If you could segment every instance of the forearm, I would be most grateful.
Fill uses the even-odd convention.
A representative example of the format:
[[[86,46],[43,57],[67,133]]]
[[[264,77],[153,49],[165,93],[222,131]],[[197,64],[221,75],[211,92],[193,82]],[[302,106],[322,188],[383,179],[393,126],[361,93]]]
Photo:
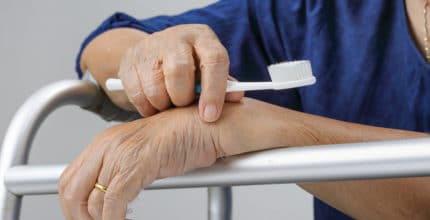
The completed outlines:
[[[430,215],[430,178],[414,178],[347,181],[331,182],[309,183],[299,184],[302,188],[334,207],[357,219],[428,219]],[[297,126],[298,130],[285,130],[290,134],[283,139],[286,146],[293,146],[317,144],[329,144],[374,141],[396,139],[428,137],[428,134],[416,132],[370,126],[340,121],[292,111],[284,109],[285,110],[279,110],[280,118],[283,118],[283,123],[290,123],[295,120],[295,123],[301,124],[301,126]],[[294,132],[301,133],[301,137],[295,136]],[[308,141],[302,141],[304,136]]]
[[[250,99],[244,99],[242,104],[230,109],[225,109],[227,115],[235,109],[244,108],[248,115],[239,115],[238,121],[242,123],[236,127],[222,128],[221,131],[223,136],[231,136],[230,130],[247,128],[238,136],[228,138],[236,141],[233,143],[222,143],[224,154],[228,156],[248,152],[269,149],[279,147],[320,145],[386,140],[397,139],[428,137],[428,134],[418,132],[378,127],[346,122],[304,113],[273,105],[263,102]],[[222,117],[221,120],[234,120],[227,117]],[[250,114],[253,120],[248,119]],[[252,102],[252,108],[248,107]]]
[[[226,139],[235,141],[221,143],[223,154],[227,156],[247,152],[287,146],[303,146],[372,141],[412,138],[429,137],[424,133],[376,127],[340,121],[299,112],[257,101],[244,98],[242,105],[224,109],[226,115],[233,111],[247,112],[240,114],[235,114],[235,119],[241,123],[221,129],[222,136],[235,135]],[[428,218],[430,214],[430,178],[410,178],[405,179],[368,180],[335,182],[325,182],[300,184],[300,186],[317,197],[353,217],[359,219],[417,219]],[[220,119],[222,120],[234,120],[226,116]],[[243,130],[240,132],[233,132],[237,130]],[[245,108],[245,110],[238,109]]]
[[[330,182],[310,183],[300,184],[302,188],[334,207],[357,219],[428,219],[430,215],[430,178],[406,178],[371,180],[348,181]],[[305,125],[312,128],[316,142],[324,144],[373,141],[394,139],[429,137],[427,134],[415,132],[361,125],[359,124],[349,123],[311,116],[305,116],[305,121],[314,123]]]
[[[402,178],[390,179],[364,180],[329,182],[307,183],[298,184],[305,190],[327,203],[356,219],[426,219],[430,218],[430,177],[420,177],[418,178]]]
[[[308,135],[312,143],[318,145],[347,143],[360,142],[377,141],[397,139],[428,137],[428,134],[419,132],[396,129],[385,128],[341,121],[309,114],[298,112],[294,113],[294,114],[298,123],[302,124],[302,130],[300,131]],[[300,142],[296,142],[294,146],[301,146]]]

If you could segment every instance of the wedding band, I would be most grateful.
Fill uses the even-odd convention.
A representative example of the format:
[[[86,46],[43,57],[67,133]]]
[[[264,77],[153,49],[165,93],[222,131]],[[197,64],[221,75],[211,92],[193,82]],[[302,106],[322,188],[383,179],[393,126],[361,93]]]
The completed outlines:
[[[102,185],[98,183],[96,183],[94,187],[104,193],[106,193],[107,189],[107,187]]]

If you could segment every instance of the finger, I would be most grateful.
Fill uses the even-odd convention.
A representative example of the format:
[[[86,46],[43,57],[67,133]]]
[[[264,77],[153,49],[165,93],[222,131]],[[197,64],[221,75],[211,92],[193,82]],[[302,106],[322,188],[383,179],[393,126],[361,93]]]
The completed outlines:
[[[92,209],[90,213],[95,219],[99,218],[104,220],[103,214],[106,200],[111,200],[112,194],[116,192],[110,192],[107,198],[106,197],[108,190],[111,191],[116,189],[112,185],[112,181],[116,174],[117,175],[118,170],[121,165],[125,165],[119,163],[121,156],[114,152],[105,156],[103,166],[100,171],[97,183],[107,187],[106,192],[102,192],[98,189],[96,190],[100,192],[94,192],[94,197],[90,197],[89,204],[89,210]],[[125,140],[121,145],[127,144],[131,140]],[[124,156],[126,153],[125,151],[120,155]],[[125,219],[123,218],[114,218],[117,219]]]
[[[76,174],[83,165],[85,161],[86,156],[87,156],[91,149],[88,146],[78,157],[78,158],[73,161],[63,172],[60,177],[58,185],[58,189],[60,202],[65,218],[69,220],[72,219],[77,219],[76,214],[73,207],[71,207],[69,203],[70,203],[72,199],[68,193],[70,192],[69,188],[72,181],[71,180],[75,178]],[[81,203],[85,203],[87,202],[83,202]]]
[[[104,192],[103,192],[98,189],[94,188],[90,194],[88,201],[88,211],[91,217],[95,220],[102,220],[103,205],[104,199]],[[100,182],[97,183],[101,184]]]
[[[130,173],[125,175],[121,174],[114,177],[109,185],[104,197],[103,214],[102,220],[116,220],[125,219],[127,211],[127,205],[137,196],[141,189],[141,181],[130,181],[130,177],[131,178],[142,175],[134,173]]]
[[[184,42],[179,43],[175,42],[174,45],[168,46],[168,51],[165,55],[163,65],[163,69],[165,78],[166,88],[171,100],[175,106],[185,106],[190,104],[194,101],[195,95],[194,89],[195,79],[195,67],[193,55],[193,49],[188,43]]]
[[[143,116],[149,116],[158,112],[151,104],[148,100],[145,95],[136,69],[134,65],[132,65],[130,60],[135,58],[131,58],[133,52],[128,52],[124,60],[121,64],[119,74],[118,74],[121,79],[124,86],[125,92],[129,100],[135,107],[139,113]]]
[[[160,111],[167,109],[170,105],[170,99],[166,89],[162,66],[164,62],[158,54],[159,49],[157,48],[158,44],[155,42],[153,42],[140,51],[137,55],[137,63],[138,75],[146,97],[153,106]]]
[[[101,156],[97,154],[97,156],[93,156],[84,161],[80,167],[76,170],[75,175],[71,178],[69,183],[65,189],[61,198],[62,206],[66,214],[70,217],[67,219],[72,219],[93,220],[88,212],[88,199],[89,195],[93,188],[98,175],[98,172],[101,166],[100,159]]]
[[[237,92],[232,92],[226,93],[226,101],[231,102],[240,102],[241,100],[244,96],[244,91],[239,91]],[[231,76],[228,76],[228,79],[232,81],[238,81],[238,80]]]
[[[201,83],[202,91],[200,95],[199,108],[200,115],[206,122],[213,122],[217,120],[221,113],[224,102],[226,90],[229,65],[229,58],[226,49],[216,40],[211,40],[205,39],[196,42],[195,49],[199,62],[199,67],[201,74]]]
[[[68,180],[72,178],[75,173],[76,169],[74,165],[76,163],[72,163],[72,164],[68,166],[64,172],[62,174],[60,178],[58,186],[59,198],[62,209],[63,214],[65,218],[65,219],[70,220],[74,219],[73,216],[73,212],[70,211],[70,207],[67,206],[68,202],[68,201],[64,195],[64,193],[69,184]]]
[[[107,192],[102,192],[101,190],[94,188],[90,195],[89,199],[88,200],[88,210],[90,214],[95,220],[102,219],[103,215],[104,200],[105,194]],[[111,181],[112,178],[116,171],[115,162],[115,156],[111,156],[106,158],[102,168],[100,170],[99,177],[98,175],[97,183],[103,186],[107,187]]]
[[[103,209],[103,220],[111,220],[124,219],[127,211],[127,207],[128,203],[135,199],[143,188],[151,183],[156,179],[159,169],[159,160],[154,160],[148,156],[154,156],[143,149],[149,149],[144,146],[135,146],[143,138],[139,135],[134,135],[122,143],[117,149],[119,153],[113,153],[110,159],[108,156],[105,161],[111,161],[101,168],[99,179],[101,181],[109,181],[107,190],[104,196]]]

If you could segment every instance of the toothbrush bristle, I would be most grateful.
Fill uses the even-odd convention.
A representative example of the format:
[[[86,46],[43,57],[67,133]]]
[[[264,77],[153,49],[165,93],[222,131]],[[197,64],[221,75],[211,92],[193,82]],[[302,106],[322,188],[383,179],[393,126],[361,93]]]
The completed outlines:
[[[299,61],[295,61],[283,62],[275,64],[269,66],[268,69],[272,82],[276,83],[281,82],[295,81],[305,79],[311,77],[313,77],[311,66],[309,61],[305,60],[301,60]]]

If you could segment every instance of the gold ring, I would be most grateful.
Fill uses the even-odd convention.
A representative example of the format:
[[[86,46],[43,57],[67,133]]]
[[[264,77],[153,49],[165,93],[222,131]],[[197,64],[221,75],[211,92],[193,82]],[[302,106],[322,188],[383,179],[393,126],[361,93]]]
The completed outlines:
[[[107,187],[102,185],[98,183],[96,183],[94,187],[104,193],[106,193],[107,189]]]

